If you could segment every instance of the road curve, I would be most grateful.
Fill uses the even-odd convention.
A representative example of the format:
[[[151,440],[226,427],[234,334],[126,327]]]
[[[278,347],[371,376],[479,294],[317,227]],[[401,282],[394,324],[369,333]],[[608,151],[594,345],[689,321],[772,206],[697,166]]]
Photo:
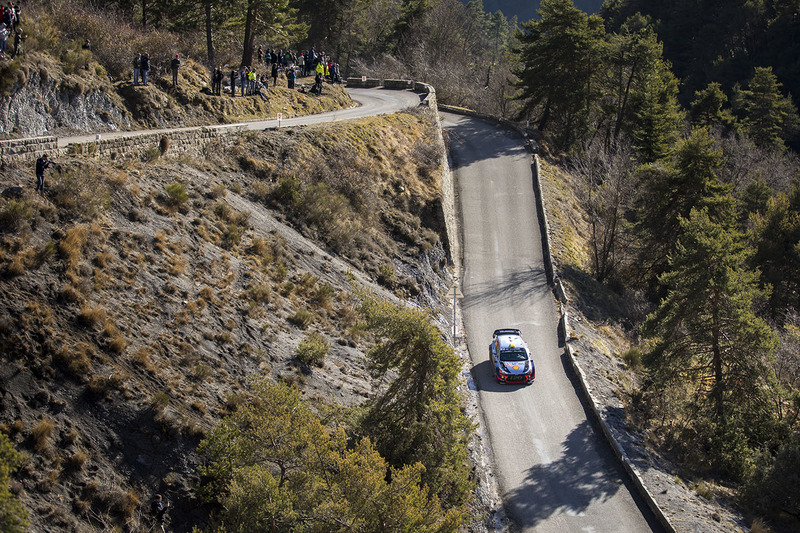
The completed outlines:
[[[473,118],[443,113],[442,122],[449,135],[463,243],[462,313],[483,420],[493,454],[493,467],[507,514],[518,530],[544,532],[622,532],[661,531],[650,511],[635,495],[603,436],[588,419],[575,383],[572,379],[557,336],[558,311],[543,266],[541,233],[536,210],[531,158],[520,136],[505,128]],[[497,384],[487,355],[493,330],[502,327],[519,328],[534,353],[537,380],[530,386]]]
[[[276,119],[260,120],[255,120],[239,123],[221,124],[221,126],[237,126],[244,125],[250,130],[259,130],[336,121],[379,115],[395,112],[405,108],[418,105],[424,95],[410,91],[387,90],[381,89],[354,89],[347,89],[351,97],[358,105],[350,108],[312,115],[283,118],[280,122]],[[111,139],[123,137],[133,137],[153,133],[195,129],[192,127],[185,128],[170,128],[128,131],[107,132],[100,134],[102,139]],[[64,148],[73,143],[83,143],[95,141],[97,137],[95,133],[61,137],[57,139],[57,148]]]

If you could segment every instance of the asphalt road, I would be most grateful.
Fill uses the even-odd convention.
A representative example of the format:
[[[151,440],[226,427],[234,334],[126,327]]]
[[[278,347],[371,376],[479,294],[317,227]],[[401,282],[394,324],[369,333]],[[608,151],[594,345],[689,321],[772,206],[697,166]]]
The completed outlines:
[[[547,281],[543,263],[542,242],[535,201],[531,157],[518,133],[477,119],[444,113],[441,120],[449,135],[463,243],[462,313],[472,365],[472,377],[478,390],[479,402],[493,454],[493,467],[508,516],[521,531],[554,532],[636,532],[661,530],[649,510],[631,491],[621,469],[598,429],[589,421],[564,358],[557,334],[558,310]],[[487,355],[493,330],[506,327],[519,328],[534,354],[536,381],[529,386],[497,384]]]
[[[619,466],[596,427],[589,422],[557,338],[557,309],[547,282],[542,259],[542,243],[535,205],[530,156],[519,136],[503,128],[476,119],[450,114],[442,114],[444,128],[448,129],[462,226],[463,255],[462,308],[470,354],[473,360],[472,372],[493,453],[493,464],[507,513],[521,531],[562,532],[621,532],[660,531],[650,512],[632,493]],[[500,385],[494,380],[488,359],[488,347],[494,328],[519,327],[534,352],[537,374],[536,382],[530,386]],[[351,96],[360,105],[346,110],[281,120],[281,127],[340,120],[389,113],[420,103],[421,95],[408,91],[369,89],[349,89]],[[278,128],[278,120],[273,119],[245,122],[250,130]],[[95,134],[58,138],[58,145],[95,140]],[[140,135],[164,129],[133,132],[103,133],[102,138]]]
[[[319,114],[294,117],[284,117],[280,122],[275,118],[264,120],[256,120],[233,124],[227,124],[221,125],[233,127],[243,125],[250,130],[259,130],[302,125],[325,122],[337,121],[395,112],[408,107],[418,105],[423,95],[409,91],[374,89],[355,89],[348,89],[352,99],[359,104],[355,107]],[[122,137],[133,137],[150,133],[187,130],[192,128],[175,128],[171,129],[156,129],[132,131],[109,132],[100,134],[102,139],[110,139]],[[57,144],[59,148],[65,148],[71,143],[84,143],[96,140],[96,134],[86,134],[58,138]]]

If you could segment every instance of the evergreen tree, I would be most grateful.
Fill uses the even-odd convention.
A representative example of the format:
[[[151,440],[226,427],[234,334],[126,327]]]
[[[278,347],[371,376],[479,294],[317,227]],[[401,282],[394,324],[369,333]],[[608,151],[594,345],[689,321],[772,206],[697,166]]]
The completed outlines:
[[[253,533],[295,531],[316,531],[337,532],[370,531],[438,533],[455,533],[466,515],[461,507],[443,510],[439,498],[423,484],[424,467],[419,461],[391,468],[367,439],[362,439],[349,448],[344,429],[326,429],[299,391],[286,385],[272,384],[261,378],[254,380],[252,401],[222,421],[200,445],[199,452],[206,461],[199,470],[209,480],[204,488],[204,495],[222,505],[213,530],[219,532]]]
[[[541,19],[522,23],[522,31],[517,36],[520,46],[520,67],[513,72],[519,79],[518,84],[519,92],[516,97],[521,102],[521,116],[533,116],[538,128],[543,131],[552,130],[557,143],[566,149],[588,136],[593,111],[598,104],[604,63],[603,39],[604,31],[601,18],[594,16],[589,16],[574,7],[570,0],[542,0],[538,13]]]
[[[367,329],[378,335],[378,342],[368,353],[369,367],[374,376],[382,376],[392,369],[397,375],[385,392],[368,403],[368,411],[362,424],[363,430],[375,443],[377,448],[390,464],[396,467],[418,460],[427,468],[423,480],[448,505],[458,506],[466,501],[471,489],[466,444],[472,429],[471,423],[461,411],[462,399],[457,391],[459,368],[458,356],[444,341],[429,312],[367,297],[360,308],[365,317]]]
[[[28,530],[27,512],[17,496],[8,491],[11,474],[17,470],[23,463],[25,456],[21,453],[15,450],[12,443],[4,433],[0,432],[0,531],[7,533],[23,533]]]
[[[733,218],[714,221],[707,208],[692,210],[687,218],[680,218],[681,238],[669,262],[669,270],[658,279],[669,290],[658,309],[647,318],[642,331],[655,342],[645,361],[654,387],[659,391],[673,387],[687,388],[692,392],[684,400],[683,409],[697,418],[696,425],[709,424],[713,429],[712,448],[718,446],[724,449],[732,443],[731,435],[751,431],[741,421],[758,418],[762,413],[761,403],[769,370],[763,362],[775,346],[774,334],[763,320],[754,315],[754,307],[763,294],[758,287],[758,271],[745,269],[745,248],[740,234],[733,229]],[[723,455],[711,458],[726,470],[730,469],[730,461]]]
[[[774,316],[779,316],[787,311],[800,308],[800,182],[795,182],[794,188],[790,195],[780,193],[768,200],[766,210],[763,215],[752,216],[753,224],[752,235],[756,251],[753,258],[754,263],[761,271],[763,284],[773,287],[769,305]]]
[[[722,108],[727,104],[728,100],[719,83],[711,82],[705,89],[695,92],[695,97],[691,104],[689,116],[691,123],[696,126],[706,127],[721,126],[727,130],[733,130],[735,127],[735,119],[730,110]]]
[[[638,153],[641,160],[645,162],[654,162],[667,157],[672,151],[679,134],[683,119],[683,112],[677,100],[678,88],[678,81],[663,61],[659,61],[654,69],[649,72],[643,84],[643,89],[637,107],[637,119],[633,125],[631,134]]]
[[[772,71],[771,67],[756,67],[754,76],[749,82],[746,90],[741,91],[741,97],[744,115],[744,128],[749,137],[760,147],[771,147],[785,150],[785,142],[797,129],[800,122],[797,109],[789,98],[781,95],[781,85]]]
[[[672,253],[683,230],[679,219],[688,217],[692,209],[706,209],[713,221],[727,220],[733,216],[735,207],[733,199],[729,193],[730,187],[719,182],[715,174],[722,162],[722,152],[714,148],[714,141],[705,128],[695,128],[689,137],[680,143],[671,160],[642,166],[638,172],[641,191],[639,196],[636,228],[641,242],[640,263],[644,276],[651,288],[659,275],[667,270],[668,255]]]

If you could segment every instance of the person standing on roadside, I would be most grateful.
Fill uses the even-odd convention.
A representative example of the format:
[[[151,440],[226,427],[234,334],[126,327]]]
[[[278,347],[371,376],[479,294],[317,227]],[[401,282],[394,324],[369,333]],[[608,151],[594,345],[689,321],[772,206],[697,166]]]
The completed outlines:
[[[178,72],[181,65],[181,61],[177,53],[172,60],[170,65],[172,72],[172,87],[176,87],[178,83]]]
[[[239,79],[241,91],[241,97],[244,97],[246,93],[247,79],[248,67],[243,66],[239,73]]]
[[[142,58],[142,53],[137,53],[133,60],[132,64],[133,68],[133,85],[139,85],[140,71],[141,64]]]
[[[143,85],[148,87],[148,81],[150,65],[150,60],[149,55],[146,51],[141,57],[141,70]]]
[[[7,42],[7,38],[9,34],[9,29],[5,23],[0,23],[0,50],[4,55],[6,52]]]
[[[21,54],[23,50],[23,42],[28,36],[24,35],[21,27],[17,27],[14,37],[14,51],[12,55],[12,59]]]
[[[37,180],[36,189],[35,189],[39,194],[44,195],[44,178],[45,170],[49,167],[55,163],[49,160],[47,154],[42,154],[36,161],[35,171]]]

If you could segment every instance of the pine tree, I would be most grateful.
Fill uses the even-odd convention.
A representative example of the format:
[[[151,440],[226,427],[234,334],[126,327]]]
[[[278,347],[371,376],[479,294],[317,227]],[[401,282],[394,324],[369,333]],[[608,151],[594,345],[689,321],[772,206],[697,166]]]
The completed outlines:
[[[722,108],[728,103],[728,98],[722,90],[721,85],[716,82],[712,82],[704,89],[695,92],[695,97],[691,104],[689,117],[692,124],[696,126],[706,127],[721,126],[728,130],[735,130],[736,123],[735,118],[729,109]]]
[[[758,272],[744,268],[746,256],[742,236],[733,227],[733,220],[713,221],[707,208],[692,210],[688,218],[680,218],[682,235],[670,261],[669,270],[658,279],[669,290],[658,309],[647,318],[642,331],[655,342],[645,360],[649,374],[656,388],[664,390],[674,386],[689,387],[694,393],[686,400],[687,411],[708,419],[719,428],[727,427],[732,418],[748,412],[748,408],[758,403],[768,371],[763,362],[775,345],[775,337],[767,324],[754,313],[755,304],[764,295],[758,285]]]
[[[761,147],[769,147],[781,149],[786,149],[785,141],[797,130],[800,120],[797,109],[789,97],[783,96],[781,92],[781,85],[772,71],[771,67],[756,67],[754,76],[749,82],[746,90],[742,91],[741,98],[745,116],[744,123],[745,131],[755,144]]]
[[[598,104],[601,76],[604,70],[604,31],[602,20],[596,16],[589,16],[577,9],[570,0],[542,0],[538,12],[542,20],[532,20],[522,24],[523,31],[518,34],[521,67],[513,72],[519,79],[518,84],[519,92],[516,97],[522,103],[521,112],[523,116],[533,115],[540,131],[553,131],[557,143],[562,147],[568,148],[588,135],[593,112]]]
[[[722,152],[716,149],[713,140],[706,129],[695,128],[689,137],[680,143],[671,160],[642,166],[637,173],[641,186],[636,228],[641,242],[640,265],[651,288],[658,276],[666,270],[668,257],[673,251],[683,230],[679,219],[688,217],[692,209],[706,208],[710,217],[715,221],[726,220],[734,213],[734,202],[729,193],[730,187],[719,182],[715,174],[722,163]]]
[[[365,317],[367,329],[377,335],[379,341],[368,353],[369,367],[374,376],[384,376],[390,369],[397,374],[386,391],[368,403],[368,411],[362,424],[363,430],[375,443],[377,448],[390,464],[396,467],[418,460],[427,468],[423,480],[448,505],[458,506],[465,502],[471,489],[466,444],[472,428],[471,422],[461,412],[461,398],[457,390],[459,362],[456,354],[444,341],[429,312],[384,301],[369,297],[362,303],[361,310]]]

